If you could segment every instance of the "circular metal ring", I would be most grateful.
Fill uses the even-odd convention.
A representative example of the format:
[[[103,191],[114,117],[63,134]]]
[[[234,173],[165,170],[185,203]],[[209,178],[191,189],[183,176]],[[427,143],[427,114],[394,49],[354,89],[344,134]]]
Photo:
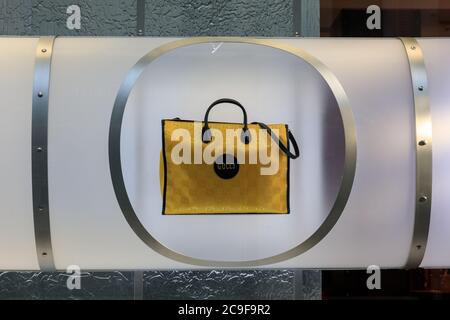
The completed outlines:
[[[209,267],[230,267],[234,268],[260,266],[273,264],[296,257],[313,247],[323,239],[332,229],[342,214],[350,194],[354,180],[356,165],[356,130],[352,111],[349,104],[348,98],[342,86],[334,74],[320,61],[301,49],[277,41],[266,39],[235,37],[198,37],[173,41],[152,50],[138,61],[128,72],[117,94],[110,121],[109,142],[109,160],[112,183],[119,205],[126,220],[137,236],[153,250],[170,259],[186,264]],[[120,143],[123,115],[129,95],[138,78],[149,64],[166,53],[181,47],[214,42],[251,44],[274,48],[292,55],[308,63],[320,74],[331,90],[337,102],[343,124],[345,144],[345,157],[343,177],[336,199],[329,214],[315,232],[304,241],[284,252],[265,258],[241,261],[223,261],[202,259],[184,255],[172,250],[165,246],[152,236],[142,224],[136,214],[128,197],[123,177],[121,161],[121,147]]]

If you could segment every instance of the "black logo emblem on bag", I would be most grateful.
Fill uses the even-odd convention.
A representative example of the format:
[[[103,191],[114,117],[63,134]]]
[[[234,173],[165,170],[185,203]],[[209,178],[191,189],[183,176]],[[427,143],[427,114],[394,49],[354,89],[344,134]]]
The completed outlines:
[[[233,156],[229,154],[224,154],[220,156],[219,156],[214,163],[214,170],[215,172],[220,178],[225,179],[230,179],[234,177],[238,174],[239,170],[239,165],[236,158]]]

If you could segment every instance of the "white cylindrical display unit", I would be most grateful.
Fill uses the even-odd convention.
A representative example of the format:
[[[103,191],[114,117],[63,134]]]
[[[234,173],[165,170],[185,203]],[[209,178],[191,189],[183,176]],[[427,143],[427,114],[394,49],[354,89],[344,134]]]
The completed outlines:
[[[0,144],[2,149],[0,159],[0,270],[63,270],[70,265],[79,265],[83,270],[198,268],[206,267],[325,268],[364,268],[373,264],[383,268],[426,267],[450,267],[450,196],[450,39],[296,39],[208,38],[179,39],[163,38],[20,38],[0,37]],[[289,184],[290,214],[161,215],[162,202],[159,165],[162,142],[161,120],[174,118],[202,120],[206,109],[213,101],[224,97],[236,99],[245,106],[250,121],[288,124],[300,145],[300,158],[290,162]],[[213,111],[210,119],[240,123],[242,115],[234,109],[223,107]]]

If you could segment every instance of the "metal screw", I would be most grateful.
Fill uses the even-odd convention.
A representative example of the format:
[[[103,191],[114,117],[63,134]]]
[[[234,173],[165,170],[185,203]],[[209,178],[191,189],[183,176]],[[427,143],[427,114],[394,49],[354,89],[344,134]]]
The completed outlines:
[[[44,207],[40,206],[38,208],[39,212],[42,212],[40,213],[44,212]]]
[[[426,140],[420,140],[418,143],[419,146],[425,146],[427,144]]]
[[[41,50],[42,53],[46,53],[47,51],[48,50],[44,48],[42,49]]]
[[[419,197],[419,202],[423,203],[427,201],[428,200],[427,196],[423,195]]]
[[[412,50],[415,50],[416,48],[413,44],[411,47]]]
[[[297,30],[295,33],[295,37],[299,37],[299,32]]]
[[[419,86],[418,89],[419,91],[423,91],[424,87],[423,86]]]
[[[39,91],[37,95],[39,96],[37,97],[43,97],[44,93],[43,95],[43,92]]]
[[[139,29],[138,32],[139,35],[142,35],[143,34],[143,30],[141,29]]]
[[[41,147],[37,147],[36,150],[38,152],[42,152],[43,150],[43,148]]]

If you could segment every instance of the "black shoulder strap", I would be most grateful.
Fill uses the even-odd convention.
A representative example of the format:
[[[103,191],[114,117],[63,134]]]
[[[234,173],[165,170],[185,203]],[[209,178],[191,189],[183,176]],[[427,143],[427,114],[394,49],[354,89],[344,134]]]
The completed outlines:
[[[263,129],[267,130],[268,133],[275,142],[279,147],[281,151],[287,155],[290,159],[294,159],[298,158],[300,154],[298,145],[293,135],[289,129],[288,132],[288,143],[291,142],[294,149],[294,153],[290,153],[288,146],[285,146],[266,124],[259,122],[252,122],[253,124],[257,124]]]

